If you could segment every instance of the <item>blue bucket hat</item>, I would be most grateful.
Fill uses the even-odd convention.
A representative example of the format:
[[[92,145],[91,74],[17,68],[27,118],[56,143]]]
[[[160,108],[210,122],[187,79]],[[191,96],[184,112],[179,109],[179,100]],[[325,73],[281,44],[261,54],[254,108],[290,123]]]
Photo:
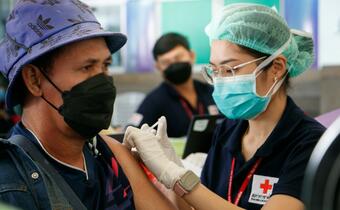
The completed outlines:
[[[50,51],[70,43],[86,39],[97,37],[104,37],[111,53],[115,53],[125,44],[127,40],[126,36],[120,33],[116,33],[103,30],[100,24],[88,6],[80,1],[76,0],[20,0],[14,7],[6,22],[6,33],[4,38],[0,43],[0,71],[9,81],[6,97],[6,104],[8,108],[11,108],[20,102],[20,86],[21,70],[24,65],[29,63],[40,56]]]

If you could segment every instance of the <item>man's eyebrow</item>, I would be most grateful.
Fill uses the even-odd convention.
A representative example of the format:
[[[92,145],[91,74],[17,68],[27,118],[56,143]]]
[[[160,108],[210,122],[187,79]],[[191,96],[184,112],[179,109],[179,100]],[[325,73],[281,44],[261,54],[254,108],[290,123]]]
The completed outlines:
[[[84,63],[93,64],[98,62],[99,60],[100,59],[88,58],[90,59],[86,59],[84,62]]]
[[[100,59],[92,58],[88,58],[90,59],[87,59],[83,62],[86,63],[92,64],[100,62]],[[112,59],[111,55],[107,57],[107,59],[106,57],[104,61],[108,62],[106,61],[112,61]]]

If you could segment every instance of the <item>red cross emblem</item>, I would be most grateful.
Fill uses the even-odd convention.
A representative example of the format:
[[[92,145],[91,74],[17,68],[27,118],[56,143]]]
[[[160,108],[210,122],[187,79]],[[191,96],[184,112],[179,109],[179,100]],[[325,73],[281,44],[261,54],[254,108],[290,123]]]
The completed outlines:
[[[260,188],[263,189],[263,193],[266,194],[267,194],[267,191],[272,189],[273,185],[270,184],[269,179],[266,179],[264,183],[260,184]]]

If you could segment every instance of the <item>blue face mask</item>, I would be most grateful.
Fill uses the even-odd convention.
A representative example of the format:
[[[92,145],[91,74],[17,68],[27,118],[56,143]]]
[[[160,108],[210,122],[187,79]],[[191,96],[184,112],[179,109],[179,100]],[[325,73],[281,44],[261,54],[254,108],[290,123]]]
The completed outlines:
[[[255,73],[245,75],[229,77],[220,77],[214,79],[214,91],[212,95],[215,102],[220,111],[229,119],[250,119],[254,118],[264,111],[265,111],[270,101],[271,95],[269,95],[273,88],[277,84],[276,80],[268,92],[265,96],[258,96],[256,93],[256,78]]]

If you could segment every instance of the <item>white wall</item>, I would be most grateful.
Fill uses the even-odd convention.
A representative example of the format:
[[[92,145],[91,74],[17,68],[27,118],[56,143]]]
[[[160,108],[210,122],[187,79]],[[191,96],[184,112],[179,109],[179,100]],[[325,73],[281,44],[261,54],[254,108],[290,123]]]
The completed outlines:
[[[318,20],[319,30],[318,28],[319,50],[318,54],[319,56],[319,67],[330,66],[340,66],[340,11],[339,13],[340,5],[340,0],[319,0]]]

